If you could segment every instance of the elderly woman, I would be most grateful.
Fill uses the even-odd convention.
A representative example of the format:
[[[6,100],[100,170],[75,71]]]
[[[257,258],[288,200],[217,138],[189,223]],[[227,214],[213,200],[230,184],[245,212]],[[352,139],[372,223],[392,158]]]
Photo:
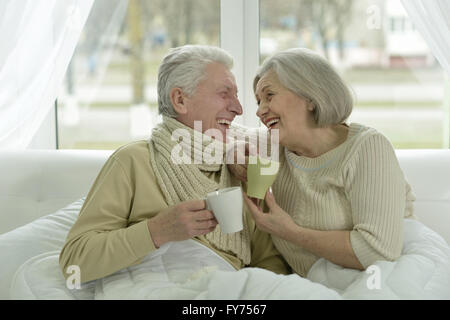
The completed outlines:
[[[265,199],[269,212],[265,213],[245,195],[245,200],[259,228],[271,234],[275,245],[295,272],[305,277],[314,263],[321,257],[347,268],[364,269],[378,260],[395,260],[401,254],[403,235],[403,217],[413,217],[412,202],[414,198],[401,170],[392,145],[385,136],[373,129],[357,123],[345,124],[352,111],[353,103],[351,93],[339,75],[327,61],[317,54],[307,49],[291,49],[275,55],[264,62],[254,80],[254,88],[258,106],[257,115],[269,130],[279,130],[280,156],[281,165],[277,178],[272,187],[273,193],[268,192]]]

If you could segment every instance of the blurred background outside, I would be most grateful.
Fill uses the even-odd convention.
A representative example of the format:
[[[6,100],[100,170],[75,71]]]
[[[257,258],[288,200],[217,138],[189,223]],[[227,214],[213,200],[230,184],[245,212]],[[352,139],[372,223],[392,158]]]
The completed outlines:
[[[375,128],[387,136],[396,148],[449,148],[449,85],[443,70],[431,53],[427,45],[408,18],[399,0],[260,0],[260,62],[277,51],[295,47],[305,47],[315,50],[330,60],[353,90],[356,97],[355,108],[349,121],[361,123]],[[66,75],[65,84],[58,98],[58,127],[59,149],[114,149],[131,141],[148,138],[152,128],[158,121],[156,84],[159,64],[170,48],[186,44],[204,44],[220,46],[220,25],[220,0],[96,0]]]

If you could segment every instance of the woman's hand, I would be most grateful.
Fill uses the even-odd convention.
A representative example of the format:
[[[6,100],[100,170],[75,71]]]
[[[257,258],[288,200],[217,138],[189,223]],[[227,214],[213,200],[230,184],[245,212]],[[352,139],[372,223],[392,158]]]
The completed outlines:
[[[264,213],[258,205],[260,202],[250,198],[244,193],[244,200],[252,215],[258,228],[261,230],[281,238],[288,240],[290,234],[298,227],[288,213],[287,213],[277,205],[276,201],[270,189],[266,194],[265,199],[266,204],[269,209],[269,213]]]
[[[257,199],[250,198],[244,193],[244,199],[259,229],[274,235],[308,251],[320,257],[322,257],[338,265],[349,268],[365,270],[353,251],[350,239],[350,231],[344,230],[338,230],[324,231],[304,228],[297,225],[289,215],[278,206],[272,193],[269,190],[266,194],[265,201],[269,209],[269,213],[265,213],[259,208]]]

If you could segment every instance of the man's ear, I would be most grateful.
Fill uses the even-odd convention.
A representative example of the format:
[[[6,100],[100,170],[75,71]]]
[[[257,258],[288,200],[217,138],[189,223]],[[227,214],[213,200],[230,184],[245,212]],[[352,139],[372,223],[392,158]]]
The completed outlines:
[[[178,114],[186,114],[188,110],[187,108],[186,101],[186,96],[182,90],[181,88],[172,88],[170,91],[170,99],[174,109]]]
[[[313,112],[315,111],[316,107],[316,106],[313,102],[312,100],[308,99],[307,102],[307,107],[308,111]]]

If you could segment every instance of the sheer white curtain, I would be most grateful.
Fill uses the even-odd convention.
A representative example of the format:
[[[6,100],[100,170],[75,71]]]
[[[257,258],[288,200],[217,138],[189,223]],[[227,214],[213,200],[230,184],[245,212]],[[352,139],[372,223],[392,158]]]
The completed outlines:
[[[402,3],[411,20],[428,44],[434,55],[450,77],[450,0],[402,0]]]
[[[52,107],[85,22],[91,9],[94,0],[0,0],[0,149],[25,149]]]

